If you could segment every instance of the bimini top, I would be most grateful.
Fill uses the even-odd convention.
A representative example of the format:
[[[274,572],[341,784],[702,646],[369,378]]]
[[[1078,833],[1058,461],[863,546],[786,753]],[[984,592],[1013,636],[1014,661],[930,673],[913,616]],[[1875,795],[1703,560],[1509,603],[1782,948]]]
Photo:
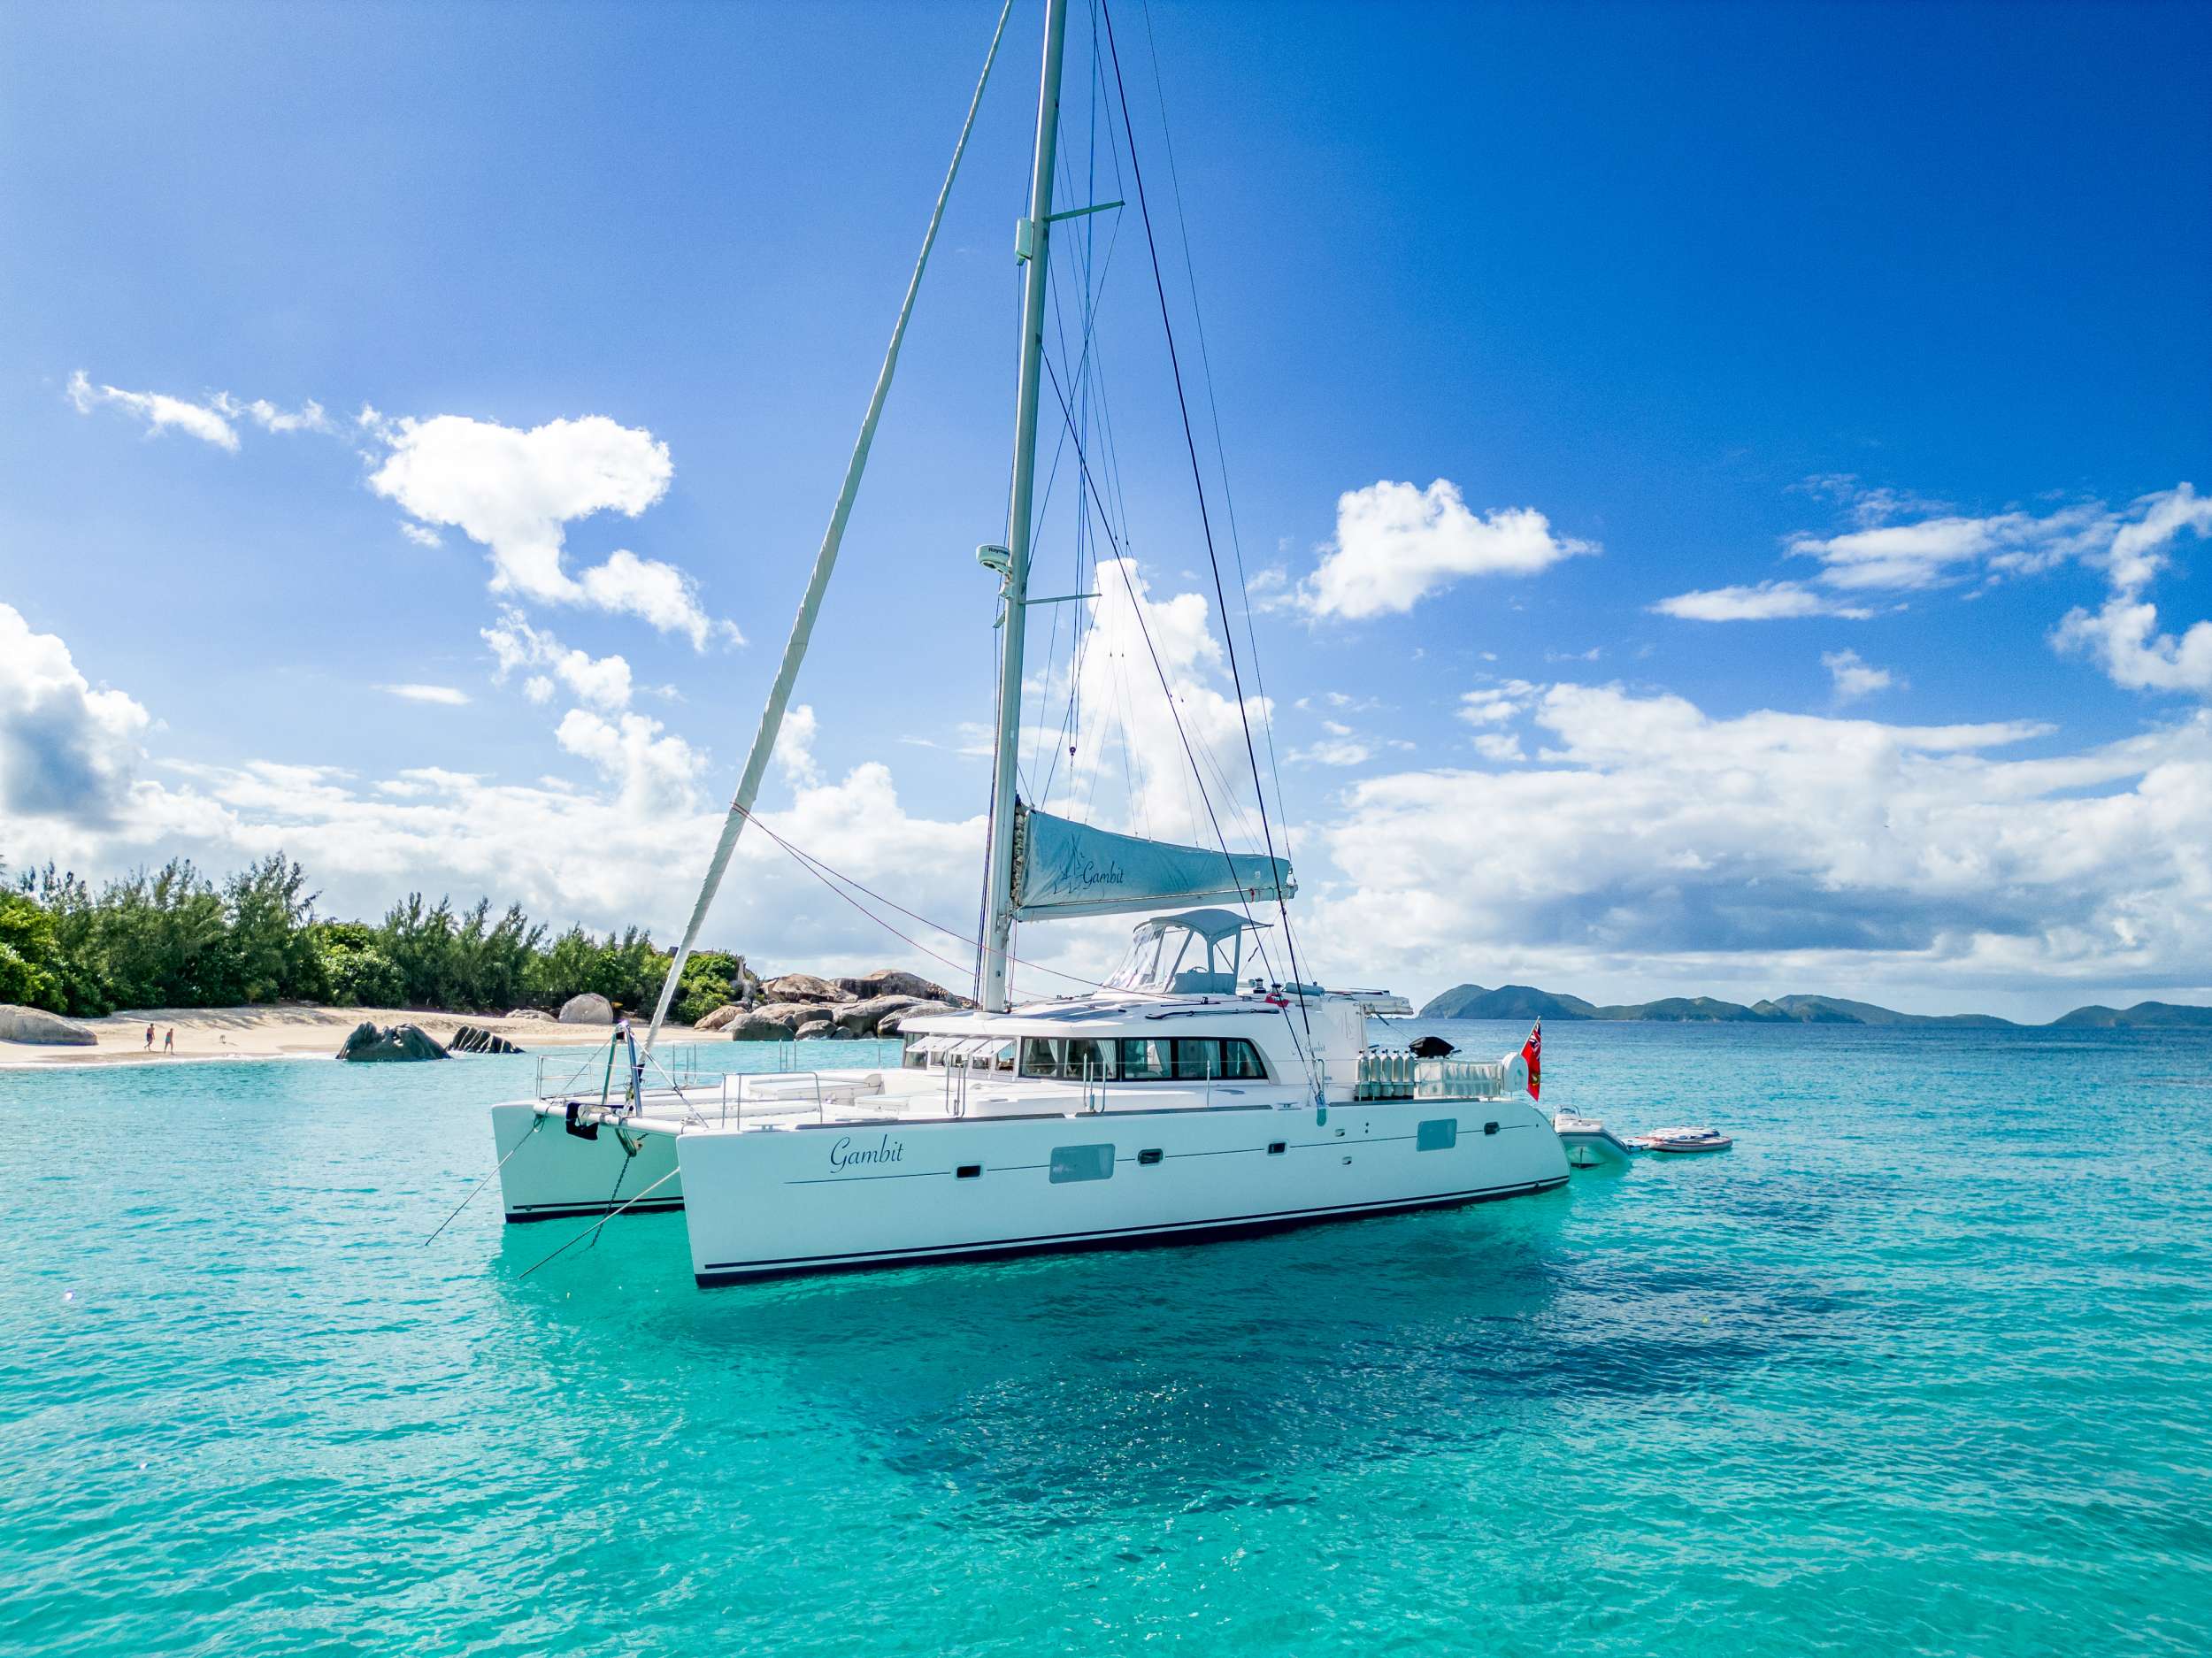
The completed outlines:
[[[1165,931],[1178,927],[1193,933],[1210,943],[1230,937],[1246,927],[1270,927],[1272,924],[1259,921],[1241,913],[1221,908],[1204,908],[1148,918],[1135,929],[1139,936],[1151,930]]]
[[[1240,913],[1220,908],[1204,908],[1148,918],[1134,929],[1129,952],[1121,968],[1106,981],[1110,988],[1171,994],[1233,994],[1237,989],[1244,933],[1270,925]]]

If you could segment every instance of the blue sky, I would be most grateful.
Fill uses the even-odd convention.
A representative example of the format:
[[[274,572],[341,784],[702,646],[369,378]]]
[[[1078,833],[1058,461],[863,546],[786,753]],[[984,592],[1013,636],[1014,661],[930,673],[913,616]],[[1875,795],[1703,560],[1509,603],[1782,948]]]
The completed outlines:
[[[2212,994],[2212,550],[2200,488],[2212,491],[2212,106],[2200,94],[2212,18],[2193,7],[1202,8],[1164,3],[1115,17],[1183,350],[1194,351],[1172,185],[1179,181],[1302,880],[1307,952],[1328,972],[1422,994],[1458,979],[1533,981],[1602,997],[1808,990],[2041,1015],[2085,1000]],[[372,911],[409,887],[518,898],[549,917],[675,925],[757,715],[995,13],[985,7],[18,7],[2,20],[0,596],[0,856],[108,871],[181,849],[219,866],[280,845],[308,862],[337,910]],[[799,697],[812,716],[765,802],[828,861],[955,925],[973,914],[992,664],[990,587],[971,549],[1003,533],[1017,269],[1040,9],[1020,0],[949,219]],[[1226,743],[1235,721],[1138,220],[1125,212],[1101,292],[1098,336],[1136,574],[1201,731]],[[709,930],[762,961],[933,964],[764,851]],[[1173,830],[1182,793],[1156,710],[1097,711],[1145,685],[1098,666],[1085,747],[1100,820]],[[1088,152],[1090,19],[1079,4],[1063,142]],[[1040,532],[1040,587],[1067,591],[1073,520],[1063,491]],[[1070,927],[1024,951],[1089,965],[1116,928]],[[1067,687],[1041,670],[1032,715],[1056,721]],[[1133,618],[1101,603],[1102,656]]]

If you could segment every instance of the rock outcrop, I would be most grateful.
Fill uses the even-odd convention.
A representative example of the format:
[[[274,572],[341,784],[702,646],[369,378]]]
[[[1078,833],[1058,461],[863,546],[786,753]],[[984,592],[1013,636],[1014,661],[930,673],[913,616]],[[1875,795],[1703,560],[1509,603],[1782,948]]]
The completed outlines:
[[[920,975],[887,967],[860,977],[841,978],[835,982],[859,999],[900,994],[962,1005],[967,1000]]]
[[[613,1008],[607,998],[594,993],[583,993],[569,999],[562,1007],[557,1019],[562,1024],[610,1025],[614,1022]]]
[[[342,1061],[373,1062],[436,1060],[448,1057],[447,1049],[412,1023],[402,1023],[385,1029],[365,1020],[350,1032],[335,1056]]]
[[[523,1049],[511,1041],[485,1028],[465,1025],[457,1028],[448,1048],[449,1052],[511,1055],[523,1053]]]
[[[789,1022],[768,1017],[758,1012],[753,1012],[734,1022],[730,1027],[731,1040],[738,1041],[767,1040],[788,1040],[794,1038],[796,1027]]]
[[[93,1032],[60,1016],[42,1009],[16,1004],[0,1004],[0,1042],[45,1045],[81,1046],[96,1045],[97,1039]]]
[[[743,1016],[746,1010],[741,1004],[728,1003],[716,1009],[697,1020],[693,1029],[703,1032],[721,1031]]]
[[[961,1011],[973,1004],[964,999],[959,1005],[942,1001],[921,1001],[883,1016],[877,1025],[875,1034],[881,1038],[891,1038],[902,1034],[904,1020],[917,1017]]]
[[[821,1004],[777,1001],[764,1002],[750,1009],[748,1017],[763,1019],[793,1027],[812,1021],[833,1017],[833,1009]],[[732,1021],[733,1029],[739,1021]]]
[[[504,1017],[511,1020],[545,1021],[551,1022],[555,1017],[546,1010],[532,1008],[511,1009]]]
[[[835,1013],[836,1023],[856,1037],[876,1035],[880,1021],[887,1016],[902,1012],[919,1003],[924,999],[910,995],[879,995],[866,1000],[855,1002],[838,1008]]]
[[[854,994],[833,981],[804,972],[789,972],[760,983],[759,994],[765,1003],[793,1002],[822,1005],[850,1002],[856,999]]]
[[[795,1034],[797,1040],[810,1040],[827,1038],[838,1028],[831,1020],[817,1018],[797,1026]]]

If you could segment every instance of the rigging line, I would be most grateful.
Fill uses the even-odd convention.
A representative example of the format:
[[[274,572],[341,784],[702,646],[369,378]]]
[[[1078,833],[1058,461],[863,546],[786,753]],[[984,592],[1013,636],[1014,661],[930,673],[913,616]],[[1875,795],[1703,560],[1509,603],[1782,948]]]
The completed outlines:
[[[508,1162],[523,1148],[546,1119],[542,1117],[536,1117],[530,1130],[499,1161],[493,1171],[477,1182],[455,1209],[424,1241],[426,1247],[435,1240],[482,1190],[502,1171]]]
[[[835,869],[785,839],[757,817],[754,818],[762,833],[872,921],[925,954],[956,968],[960,964],[901,933],[840,890],[835,883],[843,883],[920,924],[964,944],[974,943],[1013,964],[1070,980],[1098,990],[1112,987],[1098,981],[1019,957],[1008,951],[991,950],[988,945],[908,909]]]
[[[1053,307],[1056,340],[1063,368],[1087,408],[1087,388],[1095,360],[1095,319],[1097,305],[1118,236],[1118,220],[1110,234],[1105,261],[1100,266],[1094,293],[1090,268],[1090,250],[1095,231],[1087,215],[1081,228],[1080,286],[1085,298],[1080,321],[1079,352],[1073,366],[1068,364],[1068,329],[1060,299],[1061,282],[1047,284]],[[1033,545],[1037,538],[1034,526],[1044,522],[1060,462],[1071,435],[1079,449],[1083,434],[1064,427],[1056,437],[1052,466],[1033,524]],[[1083,532],[1089,520],[1079,500],[1074,592],[1085,589]],[[1044,684],[1049,687],[1052,664],[1056,661],[1060,618],[1056,606],[1048,641]],[[1072,240],[1064,252],[1057,242],[1048,243],[1048,255],[1074,265],[1079,260]],[[1037,794],[1048,795],[1056,774],[1059,743],[1055,744],[1053,762]],[[1068,195],[1074,196],[1071,168],[1064,152],[1059,166]],[[1062,723],[1062,736],[1068,736],[1073,718],[1075,687],[1071,679],[1070,708]],[[1071,652],[1076,651],[1080,613],[1071,623]],[[1037,759],[1033,754],[1026,766],[1033,780]],[[1078,477],[1079,495],[1087,483],[1085,478]],[[1044,728],[1040,725],[1033,736],[1041,742]]]
[[[1079,733],[1079,673],[1082,648],[1080,604],[1071,613],[1071,656],[1069,665],[1068,697],[1040,798],[1048,796],[1060,761],[1060,747],[1076,741]],[[1086,590],[1084,550],[1089,518],[1086,505],[1089,482],[1087,472],[1079,469],[1076,482],[1078,493],[1073,591],[1079,595]],[[1083,319],[1082,354],[1070,379],[1079,387],[1079,400],[1084,397],[1083,388],[1088,385],[1094,312],[1087,311]],[[1052,641],[1056,647],[1059,616],[1056,605]],[[1080,432],[1073,435],[1079,454],[1083,441]],[[1071,434],[1064,426],[1059,436],[1064,443]],[[1048,650],[1048,667],[1053,659]]]
[[[1148,0],[1141,0],[1152,65],[1166,157],[1198,347],[1202,377],[1206,393],[1228,526],[1243,601],[1248,644],[1255,670],[1256,687],[1263,702],[1262,723],[1279,809],[1284,818],[1285,856],[1291,856],[1291,829],[1274,740],[1271,705],[1267,702],[1256,628],[1216,394],[1179,183],[1179,172],[1172,145]]]
[[[1200,771],[1195,751],[1182,721],[1180,710],[1149,630],[1142,603],[1135,593],[1131,569],[1133,559],[1118,556],[1120,549],[1117,544],[1118,564],[1151,662],[1190,766],[1190,773],[1231,875],[1236,868]],[[1237,887],[1239,902],[1248,922],[1255,925],[1255,941],[1263,963],[1272,978],[1275,970],[1258,931],[1258,925],[1239,881]],[[1072,418],[1064,393],[1048,359],[1046,368],[1064,418],[1071,426]],[[1299,994],[1302,1014],[1304,1010],[1304,997],[1299,988],[1294,955],[1292,959],[1292,988]],[[1079,444],[1075,448],[1078,465],[1087,472],[1087,461]],[[1286,913],[1286,946],[1290,943]],[[1280,904],[1280,878],[1275,882]],[[1302,1049],[1301,1061],[1311,1064]],[[1310,1035],[1310,1015],[1307,1019],[1309,1039]],[[1110,542],[1113,540],[1110,526],[1108,529]]]
[[[916,301],[1013,2],[1005,0],[911,273],[833,510],[812,565],[748,756],[679,947],[672,955],[646,1035],[643,1049],[649,1055],[735,848],[743,820],[738,810],[757,798],[832,577]]]
[[[574,1236],[519,1275],[520,1278],[526,1278],[588,1237],[595,1238],[609,1221],[642,1200],[661,1186],[677,1178],[680,1169],[672,1169],[669,1172],[598,1220],[594,1225]]]
[[[1205,497],[1204,483],[1190,418],[1139,157],[1137,154],[1111,19],[1110,0],[1100,0],[1125,133],[1129,140],[1132,168],[1152,266],[1171,368],[1217,595],[1224,618],[1224,631],[1249,764],[1256,793],[1262,787],[1255,747],[1242,691],[1233,628],[1228,624],[1226,602]],[[1292,968],[1293,986],[1310,1034],[1310,1018],[1297,965],[1294,939],[1279,874],[1273,883]],[[1265,848],[1273,868],[1272,837],[1263,793],[1259,803]]]

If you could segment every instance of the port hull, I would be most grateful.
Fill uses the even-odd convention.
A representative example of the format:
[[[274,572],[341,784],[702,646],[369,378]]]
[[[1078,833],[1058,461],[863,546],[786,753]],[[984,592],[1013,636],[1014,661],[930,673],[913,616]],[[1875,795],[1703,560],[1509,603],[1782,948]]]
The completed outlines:
[[[590,1139],[570,1134],[561,1116],[545,1116],[534,1101],[495,1105],[491,1113],[505,1218],[510,1224],[602,1215],[621,1207],[626,1215],[683,1209],[684,1200],[672,1134],[641,1132],[618,1133],[613,1125],[599,1125]]]

